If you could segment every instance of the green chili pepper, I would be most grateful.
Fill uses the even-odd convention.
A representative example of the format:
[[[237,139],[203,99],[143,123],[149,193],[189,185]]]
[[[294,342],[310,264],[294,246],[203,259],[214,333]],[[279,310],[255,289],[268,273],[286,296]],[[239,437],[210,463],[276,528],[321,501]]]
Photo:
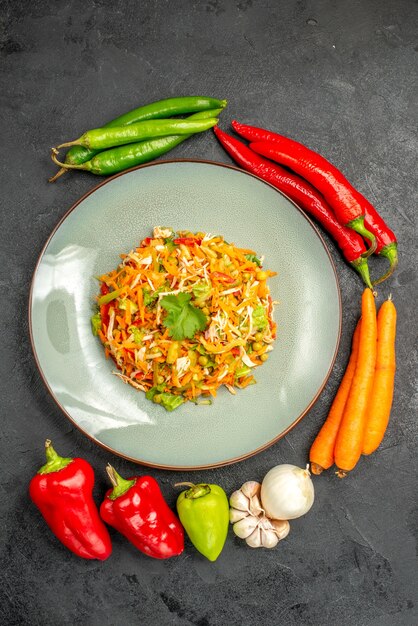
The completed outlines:
[[[228,101],[202,96],[190,96],[186,97],[171,98],[158,101],[149,104],[135,109],[111,121],[104,125],[106,127],[123,126],[145,120],[166,118],[187,113],[191,113],[201,111],[205,111],[216,108],[221,110],[226,107]],[[90,160],[98,152],[79,145],[75,145],[67,152],[65,160],[65,165],[79,165]],[[61,168],[54,177],[49,180],[53,182],[66,171],[66,168]]]
[[[198,551],[211,561],[215,561],[221,553],[227,537],[229,521],[229,503],[225,492],[220,486],[213,484],[196,484],[186,482],[177,484],[174,486],[188,486],[189,488],[181,493],[177,500],[177,509],[180,520],[193,544]]]
[[[145,139],[168,136],[174,134],[178,135],[189,134],[205,131],[217,124],[218,119],[212,118],[203,120],[175,119],[168,119],[143,121],[124,126],[98,128],[87,131],[80,137],[73,141],[60,144],[57,149],[70,146],[81,145],[90,149],[103,150],[131,143],[136,143]]]
[[[153,160],[169,151],[193,135],[188,135],[173,135],[118,147],[98,153],[91,160],[79,165],[69,165],[58,161],[54,153],[51,155],[54,162],[66,169],[78,169],[88,171],[97,175],[110,175]],[[188,120],[193,119],[211,119],[216,117],[221,112],[221,108],[215,110],[203,111],[189,116]]]

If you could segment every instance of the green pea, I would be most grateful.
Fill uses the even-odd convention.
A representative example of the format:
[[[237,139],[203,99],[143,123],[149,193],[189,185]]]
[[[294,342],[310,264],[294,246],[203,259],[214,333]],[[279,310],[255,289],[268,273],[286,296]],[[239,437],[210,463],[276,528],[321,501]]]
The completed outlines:
[[[205,315],[209,315],[210,311],[209,312],[208,306],[207,308],[206,306],[202,308],[202,313]]]
[[[199,364],[203,366],[206,366],[208,362],[208,358],[204,356],[200,356],[198,360]]]
[[[256,342],[260,342],[262,341],[264,336],[263,333],[259,332],[256,333],[254,339],[255,337]]]
[[[254,351],[257,352],[262,349],[263,346],[262,345],[260,342],[254,342],[252,345]]]
[[[270,356],[266,353],[264,353],[260,355],[260,360],[263,362],[267,361],[269,357]]]

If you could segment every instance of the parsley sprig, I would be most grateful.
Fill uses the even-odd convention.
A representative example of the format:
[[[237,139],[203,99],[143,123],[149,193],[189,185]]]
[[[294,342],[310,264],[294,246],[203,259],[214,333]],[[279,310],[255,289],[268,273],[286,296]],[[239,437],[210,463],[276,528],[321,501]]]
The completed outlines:
[[[176,295],[170,295],[164,296],[161,300],[161,305],[168,313],[163,322],[164,326],[169,329],[169,334],[174,340],[178,341],[187,338],[192,339],[196,332],[204,329],[207,323],[207,319],[200,309],[194,306],[190,302],[191,298],[191,294],[183,293]]]

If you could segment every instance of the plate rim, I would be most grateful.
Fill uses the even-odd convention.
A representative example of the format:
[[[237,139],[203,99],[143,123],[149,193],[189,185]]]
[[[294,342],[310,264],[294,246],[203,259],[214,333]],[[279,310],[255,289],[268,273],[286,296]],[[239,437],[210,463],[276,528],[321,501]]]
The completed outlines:
[[[324,238],[316,225],[312,220],[291,198],[268,182],[258,176],[235,165],[212,160],[188,158],[177,158],[150,162],[125,170],[107,178],[96,185],[75,201],[59,220],[50,233],[39,254],[32,275],[29,293],[28,306],[28,322],[30,342],[36,366],[50,396],[61,411],[81,433],[103,449],[123,459],[139,465],[156,469],[174,471],[196,471],[207,470],[226,466],[246,460],[268,449],[284,437],[303,419],[316,403],[327,383],[332,371],[338,354],[342,332],[342,297],[340,284],[336,267]],[[33,296],[35,279],[46,250],[55,234],[72,212],[88,197],[105,185],[122,176],[144,168],[173,163],[185,163],[183,162],[204,164],[227,168],[252,177],[273,189],[277,193],[285,197],[306,220],[317,235],[329,259],[334,276],[337,290],[339,314],[338,331],[335,349],[327,372],[317,392],[308,405],[287,428],[275,437],[257,448],[237,457],[213,463],[189,466],[185,465],[168,465],[136,459],[113,449],[82,428],[60,402],[54,393],[43,371],[36,351],[32,323]]]

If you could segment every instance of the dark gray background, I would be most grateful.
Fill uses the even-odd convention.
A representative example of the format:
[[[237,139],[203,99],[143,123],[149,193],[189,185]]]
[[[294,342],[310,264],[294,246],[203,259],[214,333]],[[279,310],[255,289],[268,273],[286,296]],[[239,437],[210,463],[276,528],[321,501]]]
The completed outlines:
[[[414,228],[417,200],[418,3],[408,0],[337,1],[333,0],[140,2],[2,0],[1,5],[1,277],[1,531],[0,606],[2,624],[237,626],[296,624],[355,626],[417,625],[417,402],[414,381],[416,362],[414,316],[417,303],[417,260]],[[55,169],[49,159],[49,148],[134,107],[165,97],[188,94],[212,95],[230,100],[220,125],[226,130],[232,118],[271,128],[305,142],[328,157],[375,204],[400,237],[400,267],[395,276],[378,290],[380,303],[391,291],[399,313],[397,382],[391,423],[381,448],[344,481],[338,481],[332,471],[315,480],[316,502],[308,516],[292,523],[291,534],[276,550],[251,550],[231,533],[219,561],[211,565],[188,544],[181,557],[164,562],[148,559],[113,532],[113,556],[105,563],[82,561],[59,545],[26,495],[29,480],[43,461],[43,442],[48,435],[62,454],[83,456],[93,464],[97,476],[96,497],[99,502],[106,486],[104,467],[111,460],[123,474],[147,471],[107,454],[72,427],[48,395],[33,361],[28,335],[27,308],[31,276],[40,251],[53,226],[74,202],[99,181],[89,174],[67,175],[53,186],[46,179]],[[351,336],[359,311],[361,282],[343,262],[333,243],[327,238],[340,277],[343,303],[343,334],[335,368],[317,404],[293,431],[263,454],[237,465],[196,474],[149,471],[158,479],[169,502],[174,505],[176,495],[172,485],[179,479],[219,482],[229,494],[247,479],[261,479],[270,467],[282,461],[304,466],[310,445],[329,408],[347,360]],[[231,162],[210,132],[177,148],[170,157],[192,157]],[[373,260],[374,275],[381,273],[385,263]]]

